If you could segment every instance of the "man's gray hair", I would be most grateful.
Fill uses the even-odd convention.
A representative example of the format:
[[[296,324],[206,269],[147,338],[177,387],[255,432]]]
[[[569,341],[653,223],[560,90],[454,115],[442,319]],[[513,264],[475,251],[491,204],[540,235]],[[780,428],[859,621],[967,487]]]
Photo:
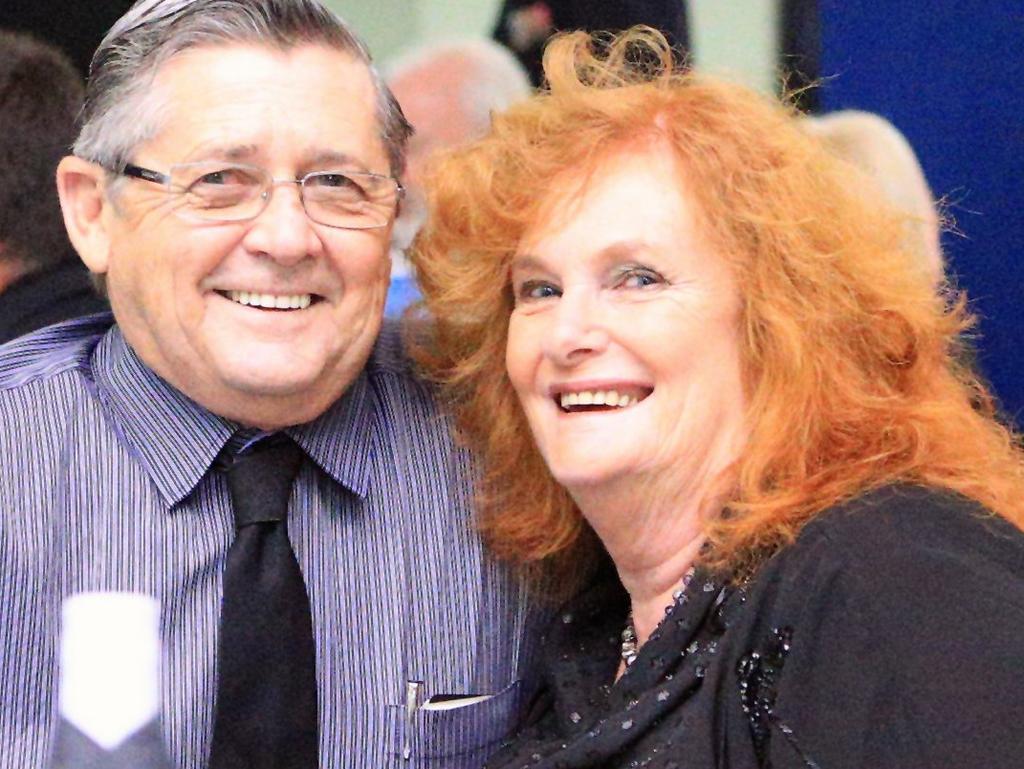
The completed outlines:
[[[532,89],[527,72],[507,47],[489,39],[482,38],[430,43],[407,51],[384,65],[383,72],[386,82],[394,84],[401,78],[427,70],[430,66],[445,60],[459,61],[463,75],[457,87],[461,90],[458,97],[463,114],[476,133],[482,134],[489,130],[492,112],[499,112],[532,94]],[[449,83],[433,83],[427,76],[423,76],[422,88],[426,90],[433,88],[449,87]]]
[[[241,43],[270,45],[286,50],[302,44],[318,44],[339,50],[366,64],[377,94],[377,114],[381,137],[388,156],[391,174],[398,178],[404,170],[406,144],[412,131],[392,93],[374,68],[367,48],[339,17],[315,0],[139,0],[111,29],[100,44],[92,60],[78,138],[74,145],[74,154],[118,173],[128,161],[138,145],[153,138],[159,131],[165,107],[150,87],[159,67],[173,56],[192,47]]]

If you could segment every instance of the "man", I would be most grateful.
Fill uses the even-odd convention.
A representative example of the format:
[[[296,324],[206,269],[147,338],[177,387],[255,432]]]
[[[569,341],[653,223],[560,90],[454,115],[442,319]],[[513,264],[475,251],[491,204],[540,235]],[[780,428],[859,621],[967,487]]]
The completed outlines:
[[[0,31],[0,343],[54,322],[103,310],[106,305],[91,287],[87,272],[72,251],[63,224],[53,180],[58,162],[73,141],[75,117],[81,105],[83,88],[80,77],[61,52],[24,35]]]
[[[525,71],[508,49],[490,40],[469,40],[457,42],[427,45],[411,50],[387,66],[385,75],[388,86],[402,105],[403,111],[415,130],[408,149],[408,166],[405,181],[406,190],[401,213],[394,226],[392,282],[386,309],[386,315],[395,316],[418,295],[404,254],[424,221],[426,212],[422,178],[427,161],[436,153],[480,137],[489,129],[492,111],[502,110],[531,93],[531,87]]]
[[[533,650],[518,580],[483,554],[468,515],[467,457],[455,449],[426,388],[411,378],[393,329],[380,329],[389,268],[387,252],[409,127],[351,31],[314,0],[144,0],[117,23],[95,54],[79,138],[59,168],[58,185],[70,238],[87,266],[105,282],[114,318],[64,324],[14,342],[0,354],[0,485],[5,493],[0,528],[0,767],[41,768],[54,738],[56,645],[60,599],[81,590],[130,590],[154,594],[162,603],[163,676],[162,727],[176,767],[347,767],[477,767],[513,725],[527,692],[522,676]],[[306,589],[283,599],[277,588],[293,586],[296,559]],[[278,502],[287,506],[285,556],[280,556],[282,525]],[[277,573],[260,572],[272,554]]]

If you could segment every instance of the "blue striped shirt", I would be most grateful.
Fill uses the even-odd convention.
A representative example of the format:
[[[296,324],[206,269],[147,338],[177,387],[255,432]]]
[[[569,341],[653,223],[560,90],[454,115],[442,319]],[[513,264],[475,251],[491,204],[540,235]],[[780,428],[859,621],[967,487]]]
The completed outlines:
[[[224,562],[234,534],[226,477],[211,465],[239,427],[206,411],[150,371],[135,355],[108,314],[53,326],[0,348],[0,665],[0,768],[41,769],[46,763],[56,711],[58,614],[63,597],[81,590],[126,590],[150,593],[161,601],[164,654],[162,727],[172,759],[180,769],[201,769],[208,758],[216,684],[215,656]],[[427,388],[412,377],[394,328],[387,325],[365,370],[336,404],[318,419],[285,431],[308,453],[290,500],[289,533],[310,594],[317,652],[323,769],[430,766],[475,769],[511,729],[526,697],[538,614],[527,610],[523,582],[484,553],[470,519],[469,458],[451,441],[449,421],[437,411]],[[454,710],[420,710],[407,719],[406,694],[408,681],[423,681],[423,694],[497,695]]]

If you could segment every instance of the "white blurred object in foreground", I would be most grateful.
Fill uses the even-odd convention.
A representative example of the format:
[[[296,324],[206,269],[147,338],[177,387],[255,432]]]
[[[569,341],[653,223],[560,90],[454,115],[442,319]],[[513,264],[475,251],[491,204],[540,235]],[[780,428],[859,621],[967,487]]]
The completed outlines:
[[[160,667],[159,604],[151,596],[132,593],[81,593],[67,598],[63,605],[60,657],[59,722],[51,767],[55,769],[89,766],[98,769],[169,769],[170,764],[163,746],[158,720],[160,703]]]

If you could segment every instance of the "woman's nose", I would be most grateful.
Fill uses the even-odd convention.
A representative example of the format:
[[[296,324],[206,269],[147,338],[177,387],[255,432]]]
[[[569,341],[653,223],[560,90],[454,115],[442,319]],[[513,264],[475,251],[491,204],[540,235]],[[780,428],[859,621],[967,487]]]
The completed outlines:
[[[544,339],[545,353],[559,365],[568,366],[575,365],[585,359],[602,352],[607,348],[609,336],[606,324],[607,319],[601,309],[599,300],[586,288],[573,289],[567,286],[553,311],[552,326]]]

